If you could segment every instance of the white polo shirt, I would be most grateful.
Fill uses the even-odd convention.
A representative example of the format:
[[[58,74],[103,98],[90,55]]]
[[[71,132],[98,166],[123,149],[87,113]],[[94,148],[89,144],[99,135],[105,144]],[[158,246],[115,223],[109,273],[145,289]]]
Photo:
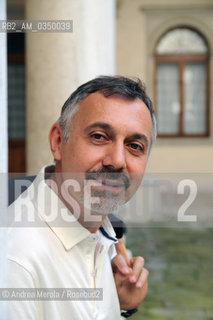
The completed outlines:
[[[103,301],[97,301],[78,301],[71,300],[47,301],[7,301],[7,320],[13,320],[17,319],[28,320],[85,320],[98,319],[115,320],[120,319],[120,308],[110,261],[116,255],[114,244],[116,240],[114,231],[107,217],[104,221],[101,228],[93,234],[76,221],[71,223],[62,220],[57,213],[63,212],[63,216],[70,217],[70,213],[54,192],[46,184],[44,178],[44,167],[33,183],[9,208],[8,216],[14,215],[15,220],[8,231],[7,258],[7,279],[5,287],[16,288],[103,288]],[[27,220],[34,220],[32,223]]]

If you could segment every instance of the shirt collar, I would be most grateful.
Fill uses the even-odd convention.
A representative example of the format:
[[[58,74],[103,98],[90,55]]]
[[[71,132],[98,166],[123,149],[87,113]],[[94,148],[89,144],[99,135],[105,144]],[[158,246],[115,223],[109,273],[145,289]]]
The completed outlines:
[[[51,229],[62,243],[66,250],[69,250],[77,244],[91,235],[91,232],[89,231],[80,224],[71,213],[57,195],[45,182],[45,174],[50,172],[54,172],[54,165],[47,165],[49,166],[44,166],[37,176],[33,183],[36,189],[36,198],[35,205],[37,206],[39,214],[42,219]],[[111,242],[115,242],[117,241],[115,233],[110,221],[107,216],[104,220],[100,229],[101,233]]]

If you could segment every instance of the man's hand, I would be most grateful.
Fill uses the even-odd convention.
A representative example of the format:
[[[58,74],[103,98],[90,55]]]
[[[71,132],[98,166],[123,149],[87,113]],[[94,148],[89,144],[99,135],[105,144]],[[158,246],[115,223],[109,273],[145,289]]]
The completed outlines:
[[[125,246],[122,239],[119,239],[116,245],[117,254],[112,261],[112,267],[113,269],[115,282],[119,299],[121,309],[127,310],[132,309],[138,306],[144,299],[147,293],[148,287],[148,277],[149,273],[147,269],[144,268],[144,260],[141,256],[137,257],[131,258],[127,254]]]

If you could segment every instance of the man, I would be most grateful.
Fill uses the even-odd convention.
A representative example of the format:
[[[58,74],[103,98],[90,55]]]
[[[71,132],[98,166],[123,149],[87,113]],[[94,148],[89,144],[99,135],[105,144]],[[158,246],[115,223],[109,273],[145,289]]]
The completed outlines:
[[[9,209],[9,216],[13,216],[13,222],[9,231],[8,258],[8,287],[23,288],[103,288],[103,298],[100,302],[96,299],[80,301],[50,299],[49,301],[8,301],[8,319],[73,319],[119,319],[121,311],[132,309],[139,305],[146,295],[148,271],[143,267],[144,262],[141,257],[129,258],[126,254],[122,241],[117,242],[113,229],[107,215],[118,210],[120,206],[130,199],[137,189],[141,182],[155,135],[155,118],[150,99],[146,95],[141,83],[122,77],[110,77],[106,76],[94,79],[79,87],[64,104],[60,117],[50,130],[49,138],[51,150],[55,160],[55,166],[46,166],[28,189]],[[116,255],[115,244],[119,254]]]

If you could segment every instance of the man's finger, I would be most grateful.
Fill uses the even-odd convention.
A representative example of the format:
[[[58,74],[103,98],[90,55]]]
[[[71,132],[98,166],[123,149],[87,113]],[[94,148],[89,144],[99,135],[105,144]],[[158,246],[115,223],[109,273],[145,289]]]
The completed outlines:
[[[136,287],[139,288],[141,288],[147,283],[148,279],[149,271],[145,268],[143,268],[142,272],[138,279],[136,283]]]
[[[142,272],[144,265],[144,258],[140,256],[139,257],[131,258],[131,261],[130,261],[132,268],[132,273],[129,280],[130,280],[131,283],[133,283],[137,282]]]
[[[118,272],[114,274],[114,278],[117,290],[121,290],[123,286],[127,285],[128,281],[128,275],[123,275],[122,273]]]
[[[130,257],[128,255],[123,239],[121,238],[122,239],[118,239],[118,241],[115,245],[117,253],[118,254],[122,255],[124,258],[128,266],[130,266]]]
[[[131,273],[132,269],[128,267],[127,263],[124,257],[122,256],[124,255],[119,254],[115,256],[112,260],[112,266],[115,271],[116,269],[124,275],[129,275]]]

